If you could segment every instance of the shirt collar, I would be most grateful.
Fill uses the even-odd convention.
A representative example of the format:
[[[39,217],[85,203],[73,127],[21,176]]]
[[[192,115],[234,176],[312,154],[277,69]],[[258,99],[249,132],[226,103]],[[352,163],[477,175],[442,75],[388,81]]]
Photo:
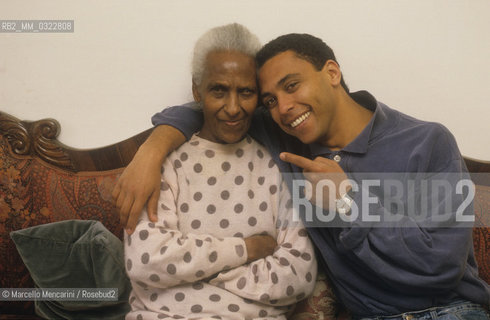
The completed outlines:
[[[351,98],[363,107],[374,112],[374,113],[366,127],[363,130],[354,140],[341,150],[346,152],[363,154],[367,152],[370,140],[375,138],[375,137],[386,129],[384,125],[386,122],[386,115],[384,110],[372,95],[366,91],[357,91],[359,92],[350,93]],[[334,152],[327,147],[318,143],[314,143],[309,145],[310,150],[313,157],[321,155],[330,154]]]

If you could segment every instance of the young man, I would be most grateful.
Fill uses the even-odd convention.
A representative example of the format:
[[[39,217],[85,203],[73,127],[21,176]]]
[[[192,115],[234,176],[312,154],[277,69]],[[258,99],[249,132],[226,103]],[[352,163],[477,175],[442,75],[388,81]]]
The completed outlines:
[[[309,35],[289,34],[275,39],[262,48],[257,55],[262,102],[269,112],[257,113],[249,133],[267,147],[283,172],[303,172],[313,186],[322,181],[313,173],[328,174],[336,192],[316,203],[325,208],[333,208],[344,223],[323,224],[311,223],[308,231],[321,256],[325,271],[334,283],[338,297],[356,318],[369,317],[392,317],[416,319],[442,318],[489,319],[481,305],[488,306],[490,299],[490,287],[478,277],[472,247],[471,228],[458,227],[458,209],[465,203],[465,197],[454,191],[427,196],[428,200],[434,200],[430,209],[418,211],[411,206],[411,199],[418,205],[425,200],[424,189],[418,185],[399,197],[399,206],[422,215],[422,219],[399,210],[391,199],[384,197],[383,192],[393,185],[407,186],[415,175],[415,181],[447,181],[451,188],[464,179],[466,169],[453,136],[441,125],[417,120],[396,111],[381,103],[366,91],[349,93],[332,50],[319,39]],[[200,118],[189,108],[170,108],[152,118],[155,124],[172,124],[188,136],[194,129],[188,125]],[[137,197],[133,203],[132,191],[124,187],[135,168],[153,160],[149,157],[133,164],[114,192],[120,195],[120,190],[131,195],[117,197],[118,205],[123,209],[122,222],[127,223],[127,213],[143,204],[147,197]],[[387,179],[379,179],[373,191],[360,182],[387,173]],[[163,155],[166,151],[151,146],[151,141],[145,146],[154,151],[145,153]],[[160,129],[178,137],[179,133],[163,125]],[[352,182],[340,187],[347,176]],[[144,148],[138,159],[143,158]],[[473,209],[468,206],[465,214]]]

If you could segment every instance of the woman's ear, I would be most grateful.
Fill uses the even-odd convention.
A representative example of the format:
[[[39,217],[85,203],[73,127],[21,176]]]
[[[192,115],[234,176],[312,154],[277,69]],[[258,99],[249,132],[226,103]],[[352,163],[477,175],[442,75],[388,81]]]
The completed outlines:
[[[193,79],[192,84],[192,91],[195,102],[201,102],[201,96],[199,92],[199,90],[197,84],[196,84]]]

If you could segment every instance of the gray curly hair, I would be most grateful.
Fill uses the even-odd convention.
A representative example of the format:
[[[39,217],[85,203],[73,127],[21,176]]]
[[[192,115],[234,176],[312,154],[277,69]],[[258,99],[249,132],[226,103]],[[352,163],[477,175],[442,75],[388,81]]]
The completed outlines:
[[[247,28],[240,24],[236,23],[230,24],[213,28],[208,31],[199,38],[194,47],[192,63],[192,80],[196,85],[200,85],[203,75],[208,54],[215,51],[237,51],[250,56],[255,57],[255,55],[262,46],[257,36],[250,32]]]

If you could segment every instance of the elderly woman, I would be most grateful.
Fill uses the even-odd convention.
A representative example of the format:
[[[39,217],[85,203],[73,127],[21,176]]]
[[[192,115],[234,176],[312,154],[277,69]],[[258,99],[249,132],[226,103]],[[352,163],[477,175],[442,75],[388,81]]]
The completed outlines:
[[[176,319],[284,319],[294,304],[312,292],[317,269],[313,248],[301,223],[293,221],[290,195],[278,169],[266,149],[247,135],[253,113],[257,105],[258,94],[254,56],[260,45],[256,37],[241,25],[233,24],[212,29],[202,36],[195,46],[193,64],[193,98],[203,108],[204,122],[202,130],[169,156],[163,165],[158,217],[158,222],[151,222],[144,212],[133,234],[125,238],[126,266],[133,288],[130,300],[132,310],[126,319],[162,319],[172,317]]]

